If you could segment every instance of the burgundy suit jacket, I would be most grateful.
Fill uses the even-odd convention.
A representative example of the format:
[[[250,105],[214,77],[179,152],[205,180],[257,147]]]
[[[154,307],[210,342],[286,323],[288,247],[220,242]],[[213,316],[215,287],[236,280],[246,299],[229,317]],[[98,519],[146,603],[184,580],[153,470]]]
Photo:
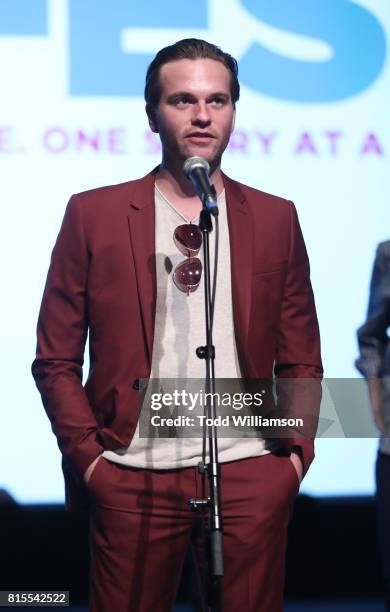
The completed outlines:
[[[70,199],[53,252],[39,316],[37,352],[32,371],[63,457],[67,507],[72,510],[84,505],[81,497],[87,493],[81,477],[89,465],[103,450],[129,446],[136,427],[139,409],[139,394],[135,380],[149,377],[152,357],[156,298],[154,184],[155,170],[141,179],[88,191],[74,196]],[[322,374],[319,333],[309,274],[309,264],[295,209],[292,203],[241,184],[223,175],[226,196],[231,254],[232,296],[236,344],[243,378],[272,378],[273,372],[280,377],[320,378]],[[298,437],[282,441],[289,451],[293,446],[301,447],[305,472],[314,457],[314,440]],[[90,371],[85,386],[81,383],[85,343],[89,331]]]

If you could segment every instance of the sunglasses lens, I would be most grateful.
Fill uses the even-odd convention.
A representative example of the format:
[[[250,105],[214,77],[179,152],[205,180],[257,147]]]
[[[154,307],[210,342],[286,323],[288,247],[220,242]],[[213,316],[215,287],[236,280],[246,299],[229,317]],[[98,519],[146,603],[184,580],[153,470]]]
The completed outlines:
[[[180,291],[187,293],[187,294],[196,290],[200,284],[202,272],[202,266],[201,261],[197,258],[190,258],[177,266],[173,274],[173,279],[176,286]]]
[[[194,224],[186,224],[180,226],[175,229],[174,236],[174,241],[177,247],[184,256],[191,257],[197,254],[201,248],[202,240],[202,233],[198,226]]]

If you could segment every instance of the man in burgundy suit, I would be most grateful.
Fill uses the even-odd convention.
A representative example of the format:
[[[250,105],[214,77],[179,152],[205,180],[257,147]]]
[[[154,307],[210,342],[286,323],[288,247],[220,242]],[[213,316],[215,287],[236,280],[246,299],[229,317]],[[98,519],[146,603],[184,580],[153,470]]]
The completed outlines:
[[[215,311],[216,376],[223,378],[271,379],[275,377],[317,379],[322,377],[318,326],[309,276],[309,263],[293,203],[235,182],[220,171],[220,162],[234,125],[239,89],[236,60],[212,44],[188,38],[160,51],[148,69],[145,92],[147,117],[152,131],[161,136],[162,164],[143,178],[74,195],[69,202],[53,252],[39,317],[37,356],[31,368],[63,457],[67,508],[89,507],[91,519],[91,611],[168,610],[172,608],[187,547],[191,541],[201,564],[203,555],[198,516],[187,507],[186,500],[201,495],[202,477],[196,468],[202,454],[197,439],[145,441],[138,432],[140,378],[201,378],[204,365],[194,354],[203,337],[203,286],[185,292],[175,276],[183,257],[173,239],[177,228],[197,219],[202,206],[181,167],[188,157],[201,156],[210,163],[210,175],[218,196],[221,241]],[[286,534],[292,503],[314,455],[313,440],[302,436],[267,443],[258,439],[220,439],[225,572],[222,585],[222,609],[273,612],[282,610]],[[89,331],[90,372],[86,383],[82,385],[83,355]]]

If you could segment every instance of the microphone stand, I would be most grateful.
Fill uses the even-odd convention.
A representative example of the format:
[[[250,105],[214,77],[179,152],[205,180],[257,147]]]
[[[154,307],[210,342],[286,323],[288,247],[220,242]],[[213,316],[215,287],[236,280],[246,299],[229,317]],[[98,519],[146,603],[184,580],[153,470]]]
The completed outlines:
[[[209,497],[205,499],[190,499],[188,503],[193,511],[205,508],[209,508],[207,529],[206,548],[206,554],[209,572],[208,605],[209,611],[221,612],[221,581],[223,574],[223,542],[222,519],[220,496],[220,465],[218,461],[218,449],[217,432],[215,424],[216,413],[214,402],[209,399],[211,395],[207,395],[206,408],[207,418],[211,420],[211,425],[207,425],[209,453],[210,462],[206,465],[204,464],[205,454],[205,428],[203,434],[203,459],[198,465],[198,470],[202,477],[207,470],[209,486]],[[215,350],[212,339],[213,309],[211,290],[210,271],[209,234],[212,230],[211,215],[203,199],[203,209],[200,215],[199,226],[202,232],[203,238],[204,268],[205,308],[206,336],[206,345],[198,347],[196,351],[198,358],[205,359],[206,371],[205,385],[206,393],[215,393],[215,373],[214,368]]]

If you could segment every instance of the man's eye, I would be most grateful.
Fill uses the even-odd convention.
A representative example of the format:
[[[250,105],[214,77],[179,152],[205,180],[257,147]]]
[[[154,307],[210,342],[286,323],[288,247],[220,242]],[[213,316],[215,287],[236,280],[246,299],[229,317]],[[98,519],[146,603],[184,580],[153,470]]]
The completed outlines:
[[[225,103],[225,99],[222,97],[216,96],[218,97],[213,98],[212,103],[215,105],[220,106],[224,104]]]
[[[182,96],[176,100],[176,104],[180,106],[180,105],[184,105],[189,103],[189,101],[188,97],[184,96]]]

